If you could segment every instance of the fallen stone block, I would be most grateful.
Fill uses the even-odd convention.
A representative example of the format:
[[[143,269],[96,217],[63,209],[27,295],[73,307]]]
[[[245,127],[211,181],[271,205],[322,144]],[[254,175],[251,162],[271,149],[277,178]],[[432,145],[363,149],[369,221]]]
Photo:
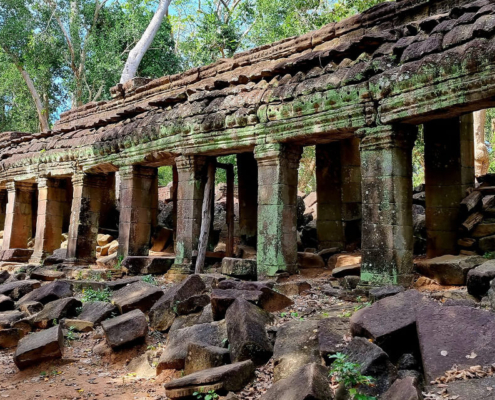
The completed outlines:
[[[200,295],[196,295],[189,298],[183,301],[177,303],[176,307],[178,316],[191,314],[193,313],[197,313],[203,310],[203,308],[210,304],[210,297],[205,294]]]
[[[258,304],[263,294],[261,291],[255,290],[249,290],[227,289],[224,290],[220,289],[213,289],[211,296],[211,300],[212,312],[214,320],[217,321],[224,319],[227,310],[236,299],[239,298],[246,300],[254,304]]]
[[[41,283],[36,280],[22,280],[20,281],[14,281],[6,283],[0,285],[0,294],[2,294],[10,297],[14,300],[17,300],[26,294],[40,287]]]
[[[286,323],[279,328],[277,333],[273,356],[274,366],[274,382],[287,378],[293,374],[299,369],[307,364],[313,363],[322,364],[322,358],[320,354],[318,339],[319,333],[319,321],[312,320],[306,321],[294,321]]]
[[[4,270],[0,271],[0,284],[2,284],[8,280],[10,276],[9,272],[7,270]]]
[[[387,391],[383,395],[381,399],[384,400],[422,400],[423,398],[421,391],[418,387],[417,380],[413,377],[406,377],[402,379],[397,379]]]
[[[495,359],[495,314],[489,311],[481,310],[470,307],[455,306],[447,307],[432,304],[427,307],[420,308],[417,312],[417,330],[426,381],[431,381],[441,376],[456,364],[460,370],[476,365],[491,365]]]
[[[104,282],[104,286],[108,288],[113,291],[116,291],[123,288],[124,287],[133,283],[140,282],[142,281],[142,279],[139,275],[135,277],[131,277],[119,279],[112,281]]]
[[[97,237],[97,242],[98,246],[104,246],[108,244],[113,241],[113,237],[111,235],[107,234],[98,234]]]
[[[136,275],[157,274],[163,274],[167,273],[175,262],[175,256],[159,257],[133,256],[129,256],[124,259],[122,265],[128,269],[130,274]]]
[[[352,264],[354,265],[350,265],[334,268],[332,271],[332,276],[336,278],[342,278],[348,276],[360,276],[361,268],[361,264]]]
[[[33,331],[34,327],[33,322],[28,318],[23,318],[12,323],[10,327],[22,330],[25,335]]]
[[[19,310],[29,316],[35,315],[36,314],[43,310],[44,307],[42,303],[37,302],[33,301],[28,301],[19,305],[18,308]]]
[[[143,312],[148,312],[152,307],[165,293],[157,286],[141,281],[126,286],[113,293],[112,298],[112,302],[117,306],[121,313],[125,313],[137,309],[141,310]]]
[[[347,355],[349,362],[359,364],[361,375],[370,376],[374,378],[374,386],[362,386],[361,391],[365,394],[372,396],[378,396],[386,392],[397,378],[397,373],[396,369],[385,352],[381,348],[362,337],[355,337],[341,353]]]
[[[0,312],[0,329],[6,329],[11,327],[12,323],[13,323],[24,318],[25,314],[21,312],[16,310],[2,312]]]
[[[468,293],[479,298],[483,297],[487,293],[490,288],[490,283],[495,277],[495,260],[490,260],[475,268],[469,271],[467,275],[467,285]]]
[[[252,360],[255,365],[263,365],[270,359],[273,353],[273,348],[268,337],[265,327],[270,321],[270,316],[265,311],[243,299],[237,298],[234,302],[228,309],[225,317],[232,361],[237,362],[248,360]]]
[[[200,343],[218,347],[224,347],[228,339],[226,325],[225,321],[209,323],[191,326],[175,331],[169,335],[165,349],[161,355],[157,369],[157,374],[160,374],[163,370],[170,369],[175,369],[179,370],[184,368],[185,364],[185,360],[187,356],[189,344],[194,343]]]
[[[65,298],[51,302],[45,305],[42,311],[32,317],[33,318],[33,322],[36,327],[44,329],[53,325],[58,322],[63,318],[71,318],[77,316],[77,309],[83,305],[79,300],[72,298]]]
[[[36,269],[32,271],[30,275],[30,279],[34,279],[42,281],[53,281],[64,278],[65,277],[65,273],[61,271],[52,270],[45,268],[36,268]]]
[[[337,353],[342,351],[346,343],[343,337],[348,334],[350,327],[350,322],[348,318],[335,317],[331,317],[320,321],[318,328],[318,336],[320,355],[327,362],[329,361],[329,357]]]
[[[102,321],[117,315],[119,313],[118,308],[114,305],[110,303],[106,302],[97,301],[95,302],[88,302],[83,304],[81,313],[76,317],[81,320],[92,322],[96,326],[100,325]]]
[[[102,322],[101,324],[108,343],[112,348],[117,348],[132,342],[145,338],[148,331],[148,326],[145,315],[139,308],[122,315]]]
[[[192,326],[197,324],[213,322],[214,321],[199,322],[199,319],[201,315],[201,313],[194,313],[196,314],[191,314],[187,315],[179,316],[175,318],[173,323],[168,332],[169,335],[176,330]]]
[[[293,374],[287,378],[280,380],[273,384],[261,398],[261,400],[301,400],[305,399],[318,400],[332,400],[333,396],[328,385],[328,373],[326,368],[320,364],[312,363],[300,368]]]
[[[435,385],[430,386],[425,389],[425,392],[437,393],[441,390],[446,390],[448,396],[447,398],[459,400],[493,400],[495,396],[494,396],[493,392],[495,385],[495,377],[489,377],[478,379],[473,379],[451,382],[441,389]]]
[[[256,260],[243,259],[226,257],[222,259],[221,269],[221,273],[225,275],[247,280],[257,280],[257,264]]]
[[[268,287],[262,287],[259,289],[262,293],[262,295],[259,302],[259,306],[264,310],[268,312],[275,312],[280,311],[294,304],[294,303],[291,299],[284,295],[275,291]]]
[[[0,330],[0,348],[9,348],[16,347],[24,335],[24,332],[20,329],[15,328],[12,328],[8,329],[4,329]]]
[[[369,297],[370,301],[375,302],[380,300],[384,298],[394,296],[405,291],[404,287],[400,286],[386,286],[384,287],[374,288],[370,290],[369,295]]]
[[[199,343],[190,343],[188,349],[188,353],[186,358],[184,371],[185,375],[189,375],[195,372],[221,366],[230,363],[230,353],[228,349]]]
[[[90,332],[94,330],[94,323],[90,321],[87,321],[79,319],[65,319],[64,322],[64,327],[67,329],[72,329],[77,332]]]
[[[28,335],[20,341],[14,355],[14,362],[19,369],[24,369],[32,365],[37,365],[41,362],[63,357],[62,356],[63,346],[63,335],[61,326],[57,325],[49,329]]]
[[[62,249],[56,249],[53,253],[53,254],[46,258],[43,263],[44,266],[49,266],[53,265],[62,264],[66,261],[67,257],[67,249],[66,249],[60,248]]]
[[[15,305],[14,301],[9,297],[4,295],[0,295],[0,312],[11,310],[13,310]]]
[[[242,362],[223,366],[207,370],[200,371],[165,384],[165,391],[167,398],[174,399],[190,398],[195,392],[206,393],[211,390],[218,392],[238,391],[244,388],[254,377],[255,366],[250,360]]]
[[[274,290],[286,296],[292,296],[299,295],[304,292],[310,290],[312,286],[308,283],[304,281],[299,281],[297,282],[290,282],[278,284],[275,285]]]
[[[9,249],[2,252],[0,252],[0,253],[2,261],[14,262],[21,263],[27,263],[31,257],[33,253],[33,250],[29,249]]]
[[[467,275],[470,270],[486,262],[486,259],[480,256],[467,256],[461,255],[457,256],[451,255],[444,255],[444,256],[418,261],[416,264],[416,268],[420,274],[435,280],[442,285],[465,285],[466,283]]]
[[[194,296],[202,294],[207,289],[205,284],[199,275],[191,275],[181,283],[174,286],[166,291],[164,295],[154,304],[149,313],[150,321],[150,326],[154,329],[161,331],[166,331],[171,327],[177,314],[174,310],[181,302],[185,301]]]
[[[414,290],[409,290],[391,297],[387,297],[371,305],[356,312],[351,318],[351,332],[353,336],[363,336],[372,340],[387,352],[394,361],[406,352],[418,352],[418,344],[416,330],[416,313],[420,308],[424,307],[431,302],[420,293]]]
[[[113,253],[113,254],[103,257],[98,258],[96,262],[97,266],[101,268],[114,268],[117,264],[118,260],[117,257],[117,253]]]
[[[323,259],[320,255],[312,253],[306,252],[298,252],[297,257],[298,267],[301,269],[312,269],[316,268],[321,269],[325,268],[325,263]]]
[[[72,284],[68,282],[64,281],[56,281],[42,286],[32,291],[24,296],[18,301],[18,305],[22,304],[26,302],[33,302],[33,301],[45,304],[64,298],[71,297],[73,296]]]

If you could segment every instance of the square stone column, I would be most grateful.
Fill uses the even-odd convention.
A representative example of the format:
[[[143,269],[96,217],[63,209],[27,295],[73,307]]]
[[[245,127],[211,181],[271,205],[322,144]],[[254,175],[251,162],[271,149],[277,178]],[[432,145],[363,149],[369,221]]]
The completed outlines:
[[[376,286],[392,284],[407,285],[411,282],[413,269],[413,235],[412,212],[412,149],[417,131],[416,126],[402,125],[395,125],[360,130],[365,136],[361,142],[362,188],[363,203],[362,208],[363,215],[362,234],[362,256],[361,283]]]
[[[7,184],[8,198],[6,213],[4,235],[3,246],[3,250],[14,249],[27,249],[28,241],[32,238],[34,233],[33,225],[33,219],[36,214],[33,210],[33,205],[35,197],[36,184],[28,182],[10,182]]]
[[[7,190],[1,190],[0,188],[0,231],[4,231],[6,214],[7,201],[8,199]]]
[[[258,197],[257,193],[258,187],[258,168],[254,153],[249,152],[237,154],[238,189],[239,209],[239,226],[241,239],[244,244],[251,246],[256,246],[257,226],[257,213]]]
[[[124,257],[129,256],[148,256],[151,245],[151,237],[157,225],[158,207],[158,172],[157,168],[138,166],[129,166],[120,169],[120,210],[119,233],[119,255]]]
[[[460,224],[460,203],[466,195],[466,189],[474,186],[475,177],[474,162],[474,140],[472,113],[461,117],[433,121],[424,124],[425,152],[426,227],[427,231],[427,257],[432,258],[447,254],[458,254],[457,246],[458,232]]]
[[[176,158],[177,178],[177,194],[176,237],[175,250],[176,254],[175,263],[168,274],[182,276],[192,273],[192,259],[198,249],[199,237],[201,228],[202,214],[202,208],[205,186],[207,178],[207,157],[182,155]]]
[[[67,197],[66,190],[63,181],[41,177],[38,180],[38,206],[35,245],[33,254],[29,263],[38,264],[47,256],[51,254],[54,250],[59,249],[62,242],[62,238],[64,217],[64,209]]]
[[[71,217],[69,229],[69,235],[67,253],[67,263],[89,264],[94,263],[96,259],[97,235],[98,235],[101,207],[105,192],[108,188],[107,175],[93,175],[80,173],[73,175],[72,179],[73,193]]]
[[[297,273],[297,195],[298,167],[302,152],[302,148],[298,145],[276,144],[258,145],[255,150],[255,155],[258,165],[258,228],[257,251],[257,265],[259,278],[274,276],[279,272]]]

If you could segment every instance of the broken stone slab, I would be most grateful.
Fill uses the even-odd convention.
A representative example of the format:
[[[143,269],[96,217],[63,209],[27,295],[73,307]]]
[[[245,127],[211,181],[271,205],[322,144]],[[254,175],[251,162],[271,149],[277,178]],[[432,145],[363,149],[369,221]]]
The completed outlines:
[[[221,366],[230,363],[230,353],[228,349],[199,343],[190,343],[188,349],[188,353],[186,358],[184,371],[185,375],[189,375],[195,372]]]
[[[492,312],[468,307],[457,306],[445,307],[434,304],[417,310],[417,329],[424,371],[427,382],[434,380],[456,365],[461,369],[476,365],[491,365],[495,359],[495,316]]]
[[[0,295],[0,312],[6,311],[13,310],[15,305],[14,301],[9,297],[4,295]]]
[[[64,278],[65,277],[65,273],[61,271],[52,270],[45,268],[36,268],[36,269],[32,271],[30,275],[30,279],[34,279],[42,281],[53,281]]]
[[[96,262],[97,266],[101,268],[114,268],[117,264],[118,260],[117,257],[117,253],[113,253],[113,254],[103,257],[98,258]]]
[[[495,396],[493,392],[495,385],[495,377],[494,376],[477,379],[471,379],[451,382],[447,384],[441,390],[437,385],[432,385],[425,388],[425,392],[430,392],[437,393],[445,388],[448,396],[447,398],[459,400],[493,400]]]
[[[321,269],[325,268],[325,263],[323,259],[320,255],[308,252],[297,252],[297,261],[299,269]]]
[[[137,309],[141,310],[143,312],[148,312],[152,307],[165,293],[159,288],[160,287],[141,281],[126,286],[114,292],[112,296],[112,301],[118,308],[121,313],[125,313]]]
[[[416,312],[431,302],[419,292],[415,290],[409,290],[391,297],[387,297],[371,305],[356,312],[350,319],[352,336],[362,336],[372,340],[387,352],[394,361],[404,353],[409,352],[417,352],[418,344],[416,330]]]
[[[270,315],[265,311],[243,299],[237,298],[234,302],[228,309],[225,317],[230,348],[231,358],[233,362],[245,361],[249,359],[253,361],[255,365],[263,365],[270,359],[273,353],[273,348],[266,331],[265,327],[270,321]]]
[[[118,308],[114,305],[107,302],[96,301],[94,302],[87,302],[83,304],[81,312],[76,319],[92,322],[96,326],[100,326],[101,322],[107,319],[117,315],[119,313]]]
[[[113,291],[116,291],[123,288],[124,287],[133,283],[140,282],[142,281],[142,277],[139,276],[135,277],[131,277],[119,279],[113,281],[103,282],[104,286]]]
[[[165,384],[165,392],[167,397],[173,400],[175,399],[190,398],[195,392],[206,393],[211,390],[218,392],[238,391],[244,388],[254,377],[255,365],[248,360],[243,362],[222,366],[207,370],[200,371]]]
[[[243,259],[226,257],[222,259],[221,269],[221,273],[225,275],[247,280],[257,280],[257,264],[256,260]]]
[[[331,317],[320,321],[318,328],[319,351],[321,356],[326,362],[329,361],[329,357],[334,355],[342,350],[345,346],[345,341],[344,336],[349,333],[350,325],[350,320],[347,318],[335,317]]]
[[[145,338],[148,331],[148,326],[145,315],[140,309],[135,309],[125,314],[106,320],[101,323],[106,338],[109,345],[113,348],[118,348],[122,346]]]
[[[49,266],[53,265],[62,264],[66,261],[67,257],[67,249],[61,249],[56,249],[53,253],[53,254],[46,258],[43,263],[44,266]]]
[[[94,330],[94,323],[90,321],[87,321],[79,319],[65,319],[64,321],[64,325],[65,329],[72,329],[77,332],[90,332]]]
[[[113,237],[111,235],[107,234],[98,234],[97,237],[97,242],[98,246],[104,246],[108,244],[113,241]]]
[[[294,303],[291,299],[284,295],[275,291],[268,287],[261,287],[259,291],[263,292],[259,302],[259,306],[264,310],[268,312],[275,312],[280,311],[294,304]]]
[[[495,277],[495,260],[489,260],[477,267],[469,271],[467,277],[467,285],[468,293],[474,296],[479,298],[483,297],[487,293],[490,288],[490,283]]]
[[[70,298],[65,298],[51,302],[45,305],[42,311],[32,317],[33,323],[36,327],[44,329],[54,325],[58,322],[63,318],[71,318],[77,316],[77,309],[81,307],[82,303],[78,300],[72,297]]]
[[[24,335],[24,332],[20,329],[15,328],[11,328],[9,329],[4,329],[0,330],[0,349],[3,348],[9,348],[16,347]]]
[[[212,289],[218,288],[219,283],[228,279],[228,277],[222,274],[218,273],[210,273],[206,274],[198,274],[199,276],[203,281],[207,288]]]
[[[168,330],[172,325],[176,317],[176,313],[174,310],[181,302],[186,301],[193,296],[200,295],[207,289],[205,284],[199,275],[190,275],[182,282],[165,291],[164,295],[154,304],[149,313],[150,321],[150,325],[154,330],[164,331]]]
[[[370,301],[375,302],[380,300],[384,298],[394,296],[405,291],[404,287],[400,286],[386,286],[384,287],[374,288],[370,290],[369,295],[369,297]]]
[[[413,377],[409,376],[402,379],[397,379],[387,391],[386,391],[381,398],[383,400],[422,400],[423,398],[421,391],[418,387],[417,380]]]
[[[397,373],[396,369],[385,352],[379,347],[365,338],[359,337],[355,337],[342,352],[348,357],[348,362],[360,364],[360,373],[366,376],[370,376],[374,378],[374,385],[369,387],[363,385],[360,389],[363,393],[372,396],[378,396],[386,392],[397,378]]]
[[[2,294],[10,297],[14,300],[17,300],[28,293],[40,287],[41,283],[36,280],[22,280],[20,281],[14,281],[6,283],[0,285],[0,294]]]
[[[175,256],[160,257],[152,256],[154,257],[138,256],[129,256],[124,259],[123,264],[122,262],[123,267],[127,268],[130,274],[135,275],[159,274],[163,274],[167,273],[175,262]]]
[[[0,329],[5,329],[10,328],[12,324],[24,318],[25,318],[25,314],[19,311],[15,310],[11,311],[0,312]]]
[[[178,316],[175,318],[173,323],[168,332],[170,334],[176,330],[192,326],[197,324],[213,322],[213,320],[204,322],[199,322],[199,319],[201,315],[201,313],[196,313],[194,314],[193,314]]]
[[[6,282],[9,279],[10,275],[8,271],[7,270],[3,270],[1,271],[0,272],[0,284],[2,284]]]
[[[280,380],[273,384],[261,398],[261,400],[299,400],[303,399],[320,400],[332,400],[333,396],[330,390],[328,382],[328,372],[326,367],[316,363],[311,363],[300,368],[293,374],[287,378]]]
[[[226,324],[224,321],[207,324],[202,324],[184,328],[173,332],[169,335],[165,349],[160,358],[157,368],[157,374],[160,374],[163,370],[170,369],[175,369],[179,370],[184,368],[188,352],[189,343],[200,343],[218,347],[225,347],[228,338]]]
[[[195,313],[202,311],[204,307],[210,304],[210,297],[205,294],[200,295],[196,295],[189,298],[183,301],[177,303],[176,308],[179,316]]]
[[[41,362],[63,357],[62,356],[63,346],[63,335],[61,326],[57,325],[49,329],[28,335],[20,341],[14,355],[14,362],[19,369],[24,369],[32,365],[37,365]]]
[[[281,326],[278,330],[275,343],[273,356],[274,364],[274,382],[287,378],[293,374],[304,365],[312,363],[322,364],[318,340],[319,334],[319,321],[312,320],[306,321],[291,321]]]
[[[416,268],[420,274],[435,280],[442,285],[465,285],[466,283],[467,275],[470,270],[486,262],[486,259],[480,256],[469,256],[461,255],[457,256],[453,255],[444,255],[444,256],[423,260],[416,262]]]
[[[10,249],[0,252],[0,253],[2,261],[14,262],[21,263],[27,263],[31,257],[33,253],[33,250],[29,249]]]
[[[491,252],[495,251],[495,235],[491,235],[491,236],[484,237],[479,239],[478,242],[478,247],[480,251],[484,253]]]
[[[342,278],[346,276],[360,276],[361,266],[361,264],[353,264],[335,268],[332,271],[332,276],[336,278]]]
[[[289,282],[277,284],[275,285],[274,290],[286,296],[292,296],[299,295],[304,292],[310,290],[312,286],[308,283],[304,281],[298,281],[296,282]]]
[[[18,306],[18,309],[22,312],[29,316],[35,315],[36,314],[43,310],[44,306],[40,303],[38,302],[30,301],[22,304]]]
[[[480,238],[488,236],[493,235],[495,234],[495,223],[487,222],[483,222],[479,224],[475,227],[475,229],[470,233],[471,237],[476,238]]]
[[[260,290],[249,290],[227,289],[213,289],[211,296],[211,300],[212,312],[214,320],[217,321],[224,319],[228,308],[232,305],[237,298],[243,299],[250,302],[254,304],[258,304],[263,294]]]
[[[55,281],[48,284],[42,286],[32,291],[24,296],[19,300],[17,304],[20,305],[27,302],[38,302],[44,304],[57,300],[73,296],[72,284],[68,282],[64,281]]]

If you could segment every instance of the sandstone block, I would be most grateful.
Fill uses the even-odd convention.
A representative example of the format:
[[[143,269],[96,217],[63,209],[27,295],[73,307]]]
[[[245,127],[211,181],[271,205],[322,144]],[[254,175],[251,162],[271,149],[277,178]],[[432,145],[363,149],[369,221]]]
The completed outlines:
[[[12,328],[8,329],[4,329],[0,330],[0,348],[11,348],[17,346],[19,341],[21,340],[24,335],[24,332],[20,329],[15,328]]]
[[[479,297],[483,297],[487,293],[490,288],[490,283],[495,277],[495,260],[490,260],[473,269],[468,272],[467,277],[467,285],[468,293],[474,296]]]
[[[11,310],[13,310],[15,305],[13,300],[9,297],[4,295],[0,295],[0,312]]]
[[[198,371],[214,368],[230,363],[230,353],[228,349],[208,345],[199,343],[189,343],[188,352],[185,362],[184,374],[189,375]]]
[[[36,280],[22,280],[20,281],[14,281],[6,283],[0,285],[0,294],[2,294],[10,297],[14,300],[17,300],[26,294],[34,290],[35,289],[40,287],[40,282]]]
[[[63,345],[63,337],[61,325],[57,325],[49,329],[28,335],[22,339],[21,339],[14,355],[14,361],[17,367],[22,370],[32,365],[38,365],[40,362],[62,357]]]
[[[18,302],[18,304],[22,304],[26,302],[38,302],[44,304],[57,300],[73,296],[72,284],[66,281],[56,281],[40,287],[27,294],[21,298]]]
[[[51,302],[45,305],[42,311],[37,314],[33,317],[33,324],[39,328],[46,328],[54,325],[54,321],[59,322],[63,318],[71,318],[77,316],[77,308],[81,307],[82,303],[78,300],[72,297],[70,298],[65,298]]]
[[[137,309],[141,310],[143,312],[148,312],[152,307],[164,294],[160,288],[142,281],[128,285],[117,291],[112,295],[112,301],[119,309],[121,313],[125,313]]]
[[[323,269],[325,267],[325,263],[322,257],[317,254],[306,252],[298,252],[297,257],[298,263],[298,267],[301,269],[306,269],[319,268]]]
[[[116,306],[110,303],[106,302],[97,301],[95,302],[88,302],[83,304],[82,310],[77,318],[81,320],[92,322],[96,326],[100,325],[102,321],[103,321],[109,318],[114,314],[116,315],[119,312]]]
[[[222,261],[221,272],[222,274],[248,280],[256,280],[257,276],[257,264],[255,260],[232,258],[225,257]]]
[[[396,380],[388,390],[383,394],[382,399],[385,400],[422,400],[423,398],[421,391],[418,389],[417,380],[413,377],[409,376],[402,379]]]
[[[446,285],[465,285],[468,272],[472,269],[482,264],[487,260],[479,256],[463,256],[445,255],[437,258],[422,260],[416,263],[416,268],[418,272],[430,278],[435,279],[438,283]]]
[[[144,314],[140,309],[136,309],[125,314],[102,322],[102,326],[108,343],[112,348],[117,348],[134,341],[145,338],[148,331],[148,325]]]

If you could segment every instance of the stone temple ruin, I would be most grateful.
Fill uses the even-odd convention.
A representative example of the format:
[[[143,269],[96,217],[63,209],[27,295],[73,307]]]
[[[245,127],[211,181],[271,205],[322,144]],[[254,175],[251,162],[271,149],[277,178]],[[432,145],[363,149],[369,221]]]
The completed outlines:
[[[166,345],[152,370],[185,370],[185,377],[165,383],[166,395],[172,399],[190,398],[198,386],[238,393],[253,379],[255,367],[272,363],[274,384],[262,400],[331,399],[324,359],[343,350],[378,380],[371,393],[389,400],[422,398],[414,379],[444,383],[466,366],[470,375],[487,378],[495,389],[494,314],[477,308],[482,297],[495,308],[495,263],[476,255],[495,251],[495,177],[487,175],[475,183],[473,111],[495,106],[495,2],[491,0],[405,0],[380,4],[363,13],[307,34],[251,50],[197,69],[151,81],[139,78],[112,88],[112,100],[93,103],[63,113],[51,131],[32,134],[9,132],[0,134],[0,231],[4,231],[0,260],[4,263],[30,263],[29,279],[18,280],[2,270],[0,276],[0,301],[8,311],[0,315],[0,347],[17,347],[13,360],[20,370],[43,359],[61,358],[62,328],[52,321],[78,316],[70,322],[82,333],[101,325],[108,344],[112,349],[148,336],[148,323],[155,333],[168,332]],[[306,282],[278,282],[278,278],[293,278],[302,262],[298,249],[298,169],[303,146],[316,146],[316,252],[328,255],[360,245],[361,267],[352,289],[378,302],[365,308],[361,303],[351,314],[299,321],[299,316],[284,325],[267,328],[274,314],[294,304],[298,295],[312,287]],[[413,200],[412,148],[420,128],[425,140],[425,206],[426,258],[417,263],[417,270],[445,285],[467,285],[471,298],[450,298],[444,304],[413,290],[404,291],[414,280]],[[79,302],[63,272],[38,267],[58,264],[65,271],[77,271],[102,259],[125,266],[129,275],[166,274],[167,283],[177,283],[164,291],[135,277],[106,282],[78,281],[110,290],[112,302]],[[220,168],[226,173],[224,244],[214,249],[208,241],[214,223],[214,175]],[[168,191],[171,232],[162,231],[159,222],[161,193]],[[206,258],[206,266],[221,260],[223,274],[262,282],[243,282],[216,274],[198,274]],[[158,186],[158,168],[172,167],[173,183],[167,190]],[[313,290],[349,303],[349,294],[333,287]],[[216,159],[226,155],[237,155],[237,169]],[[43,331],[19,339],[36,328]],[[352,334],[343,349],[346,331]],[[42,285],[39,280],[57,281]]]

